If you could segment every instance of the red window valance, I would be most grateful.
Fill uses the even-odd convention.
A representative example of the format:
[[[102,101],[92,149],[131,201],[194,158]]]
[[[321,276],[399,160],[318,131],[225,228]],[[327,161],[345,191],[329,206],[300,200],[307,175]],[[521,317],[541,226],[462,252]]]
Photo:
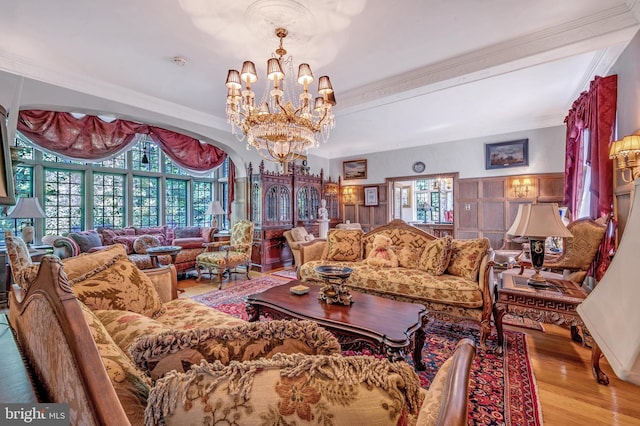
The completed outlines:
[[[85,161],[101,161],[112,157],[126,150],[136,142],[135,135],[140,134],[149,135],[172,160],[180,166],[193,171],[204,171],[212,169],[223,163],[227,155],[224,151],[210,144],[202,142],[192,137],[161,128],[126,120],[118,119],[108,122],[96,116],[86,115],[76,118],[72,113],[37,110],[24,110],[19,113],[17,129],[37,145],[45,150],[71,159]]]

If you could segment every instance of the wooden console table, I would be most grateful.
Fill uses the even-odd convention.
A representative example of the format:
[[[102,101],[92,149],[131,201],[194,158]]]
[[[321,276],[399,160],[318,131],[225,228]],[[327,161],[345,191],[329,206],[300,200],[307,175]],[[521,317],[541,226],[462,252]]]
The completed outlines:
[[[577,284],[568,280],[564,280],[557,274],[542,272],[542,274],[550,285],[546,288],[538,288],[527,285],[527,280],[534,270],[525,270],[523,274],[519,275],[519,269],[511,269],[501,272],[499,281],[496,285],[495,293],[496,299],[493,310],[498,336],[498,352],[502,352],[504,338],[503,333],[503,317],[507,313],[545,323],[560,325],[567,325],[572,327],[572,336],[575,341],[574,327],[581,327],[586,334],[588,332],[576,310],[577,306],[586,298],[587,292]],[[592,371],[599,384],[608,384],[609,380],[605,373],[600,369],[599,362],[601,351],[594,341],[592,347]]]

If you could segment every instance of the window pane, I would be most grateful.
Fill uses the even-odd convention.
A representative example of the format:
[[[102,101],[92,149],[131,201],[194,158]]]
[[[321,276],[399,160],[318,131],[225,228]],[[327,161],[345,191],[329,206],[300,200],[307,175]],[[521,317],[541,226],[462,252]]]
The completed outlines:
[[[133,226],[159,226],[159,214],[158,210],[159,198],[159,189],[158,178],[133,176]]]
[[[45,185],[45,196],[44,209],[47,217],[46,221],[45,234],[50,235],[55,235],[82,230],[83,218],[83,208],[82,201],[84,192],[83,183],[83,171],[74,171],[50,169],[44,169]]]
[[[96,164],[96,165],[100,167],[111,168],[125,169],[126,167],[126,153],[123,153],[118,156],[111,159],[106,160]]]
[[[170,179],[166,179],[165,224],[171,227],[183,226],[187,225],[187,180]]]
[[[94,173],[93,178],[93,228],[103,227],[112,228],[117,228],[124,227],[125,223],[124,209],[125,203],[125,176],[116,174]]]
[[[181,175],[185,176],[189,174],[183,169],[177,165],[167,156],[165,156],[165,173],[168,174]]]
[[[33,167],[17,166],[16,169],[15,181],[16,187],[16,194],[18,198],[25,197],[29,197],[33,196]],[[11,208],[11,207],[0,214],[0,226],[2,230],[0,237],[0,242],[5,243],[4,231],[6,230],[10,231],[13,235],[21,236],[20,230],[25,219],[5,219],[6,215]]]
[[[150,138],[144,136],[139,138],[139,142],[131,149],[133,169],[136,170],[156,172],[160,172],[159,165],[159,158],[160,151],[158,147]]]
[[[33,159],[33,155],[34,149],[30,143],[21,133],[17,132],[15,139],[15,145],[20,148],[19,151],[19,158],[22,159],[29,159],[27,160]]]
[[[79,161],[71,160],[67,160],[55,155],[47,153],[48,152],[42,152],[42,156],[43,162],[61,163],[66,164],[82,165],[86,163],[84,163]]]
[[[193,226],[210,226],[211,222],[209,215],[204,215],[212,199],[212,190],[213,186],[211,182],[203,181],[193,181]]]

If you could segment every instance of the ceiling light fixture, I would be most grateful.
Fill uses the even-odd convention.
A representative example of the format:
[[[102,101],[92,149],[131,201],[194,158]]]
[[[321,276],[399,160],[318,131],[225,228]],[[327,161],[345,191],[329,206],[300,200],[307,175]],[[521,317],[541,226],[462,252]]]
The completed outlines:
[[[336,103],[333,89],[328,76],[319,77],[318,92],[321,96],[314,98],[308,89],[314,78],[310,66],[305,63],[299,65],[297,83],[303,87],[297,102],[293,102],[293,62],[291,57],[283,58],[288,53],[283,47],[283,39],[289,34],[285,28],[276,28],[275,33],[280,40],[279,47],[267,62],[267,78],[273,81],[273,89],[269,92],[267,87],[259,104],[255,105],[255,95],[250,86],[258,80],[254,63],[250,61],[244,61],[241,72],[229,70],[226,83],[228,89],[227,104],[227,118],[232,128],[232,132],[240,140],[247,139],[247,149],[253,146],[264,159],[283,165],[307,154],[308,148],[319,147],[319,140],[327,141],[331,130],[334,126],[334,116],[331,109]],[[283,65],[288,70],[286,75],[283,69]],[[241,82],[246,83],[243,91]]]

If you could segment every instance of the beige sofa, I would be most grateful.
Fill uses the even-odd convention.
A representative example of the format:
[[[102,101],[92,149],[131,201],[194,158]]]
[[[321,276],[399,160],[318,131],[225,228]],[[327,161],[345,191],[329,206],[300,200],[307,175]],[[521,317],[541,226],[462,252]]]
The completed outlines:
[[[374,424],[466,424],[469,374],[475,348],[471,341],[462,341],[455,353],[440,369],[428,391],[421,389],[417,375],[405,362],[394,363],[366,356],[342,357],[336,353],[341,349],[334,336],[311,321],[269,321],[248,323],[188,299],[175,299],[176,274],[174,266],[141,272],[127,257],[121,244],[104,250],[68,259],[63,263],[53,255],[44,258],[35,277],[13,286],[10,298],[10,322],[34,376],[33,381],[44,401],[69,404],[69,422],[73,425],[93,425],[274,424],[354,424],[360,422]]]
[[[317,240],[301,245],[301,265],[298,269],[298,278],[303,281],[322,282],[322,278],[315,268],[322,265],[333,265],[351,267],[354,271],[345,283],[352,289],[394,299],[424,304],[431,312],[449,314],[473,319],[480,323],[480,344],[484,348],[491,329],[493,254],[487,238],[462,240],[453,239],[449,237],[437,238],[400,220],[394,220],[385,226],[379,227],[367,233],[357,230],[330,230],[327,240]],[[382,233],[392,239],[394,251],[398,257],[400,266],[396,268],[372,267],[362,261],[371,253],[374,237]]]

